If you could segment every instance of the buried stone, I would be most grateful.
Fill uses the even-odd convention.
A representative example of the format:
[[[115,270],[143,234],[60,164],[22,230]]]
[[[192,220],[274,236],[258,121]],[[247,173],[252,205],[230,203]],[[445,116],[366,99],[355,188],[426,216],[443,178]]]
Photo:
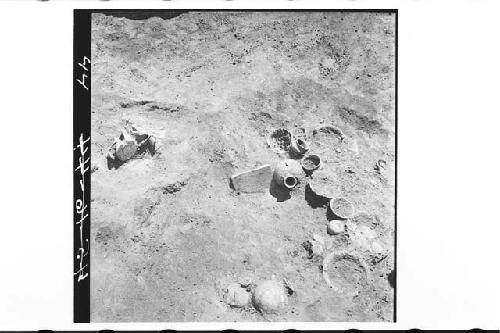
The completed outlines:
[[[262,282],[258,284],[254,292],[253,297],[253,302],[258,311],[265,313],[277,313],[281,311],[285,306],[287,302],[287,296],[286,298],[285,288],[282,284],[275,280],[271,279]]]
[[[251,295],[243,288],[237,283],[232,283],[227,287],[226,291],[225,299],[226,303],[232,307],[237,307],[239,308],[247,306],[251,300]]]
[[[345,230],[345,225],[343,221],[337,220],[333,220],[329,222],[327,226],[327,233],[330,235],[337,235],[343,233]]]
[[[247,193],[262,192],[268,190],[273,176],[272,170],[270,165],[264,165],[255,169],[239,173],[234,175],[230,177],[231,186],[234,190]]]

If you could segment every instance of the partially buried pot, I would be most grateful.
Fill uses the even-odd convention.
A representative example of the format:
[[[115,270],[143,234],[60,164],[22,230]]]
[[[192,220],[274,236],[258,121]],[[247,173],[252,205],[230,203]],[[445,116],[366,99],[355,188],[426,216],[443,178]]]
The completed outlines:
[[[287,159],[282,161],[281,161],[276,165],[273,176],[274,181],[279,185],[285,187],[289,189],[293,189],[298,183],[298,179],[302,172],[300,164],[296,161],[291,159]]]
[[[351,218],[354,212],[354,207],[350,201],[345,198],[341,197],[340,197],[330,200],[329,206],[334,215],[342,219],[346,219]]]
[[[291,142],[291,133],[286,129],[280,128],[273,131],[267,138],[267,142],[270,148],[277,153],[281,154],[286,152],[289,150]]]
[[[316,170],[309,181],[309,187],[314,195],[328,199],[337,198],[341,193],[340,183],[335,174],[335,170]]]
[[[301,162],[302,167],[306,173],[310,173],[316,170],[320,167],[321,161],[320,157],[317,155],[309,155],[305,157],[304,157]]]

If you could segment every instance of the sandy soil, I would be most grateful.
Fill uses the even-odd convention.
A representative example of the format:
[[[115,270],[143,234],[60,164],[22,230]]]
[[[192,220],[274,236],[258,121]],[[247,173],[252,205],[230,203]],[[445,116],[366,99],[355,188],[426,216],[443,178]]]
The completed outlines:
[[[394,263],[395,132],[395,16],[381,13],[313,13],[189,12],[168,20],[153,18],[139,21],[96,14],[92,15],[92,230],[91,321],[392,321],[394,292],[391,280]],[[308,199],[307,177],[288,196],[274,189],[261,193],[237,193],[228,186],[230,175],[266,164],[273,166],[283,158],[268,148],[266,137],[272,130],[280,127],[290,129],[302,127],[307,130],[311,151],[322,158],[321,171],[334,179],[341,195],[349,199],[355,207],[355,216],[345,222],[346,232],[332,236],[327,233],[327,223],[334,218],[324,205]],[[289,284],[286,307],[277,314],[259,313],[251,303],[243,308],[232,308],[225,302],[224,290],[229,284],[246,280],[256,283],[273,277],[279,281],[286,279]],[[157,138],[157,154],[141,154],[117,168],[108,168],[105,155],[127,120],[141,127]],[[344,141],[331,134],[311,136],[314,128],[331,124],[343,131]],[[339,290],[330,289],[324,278],[323,259],[330,253],[338,254],[325,271]],[[324,253],[312,254],[307,242],[319,236],[324,239]],[[381,168],[375,167],[380,159],[387,163]]]

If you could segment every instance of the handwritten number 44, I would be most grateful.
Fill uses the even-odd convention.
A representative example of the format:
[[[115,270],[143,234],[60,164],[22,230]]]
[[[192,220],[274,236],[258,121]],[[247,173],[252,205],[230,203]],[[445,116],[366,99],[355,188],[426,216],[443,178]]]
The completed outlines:
[[[82,63],[78,63],[78,65],[84,69],[85,71],[89,71],[89,70],[86,66],[91,63],[90,59],[84,55]],[[75,80],[79,83],[87,90],[88,90],[88,88],[85,83],[85,79],[88,78],[88,75],[84,73],[82,74],[82,78],[81,80],[77,79]]]

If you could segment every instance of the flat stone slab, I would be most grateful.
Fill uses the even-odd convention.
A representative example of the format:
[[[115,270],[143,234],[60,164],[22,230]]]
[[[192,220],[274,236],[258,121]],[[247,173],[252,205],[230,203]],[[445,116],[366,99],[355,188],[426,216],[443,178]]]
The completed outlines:
[[[273,175],[273,173],[270,165],[264,165],[255,169],[236,174],[231,177],[231,183],[234,190],[241,192],[249,193],[262,192],[269,190],[270,185]]]

